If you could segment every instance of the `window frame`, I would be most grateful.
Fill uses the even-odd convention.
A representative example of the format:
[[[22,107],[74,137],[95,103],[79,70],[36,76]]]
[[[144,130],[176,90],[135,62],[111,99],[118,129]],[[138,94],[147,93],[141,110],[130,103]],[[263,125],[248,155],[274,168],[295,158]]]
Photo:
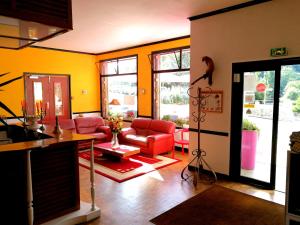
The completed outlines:
[[[157,51],[155,51],[151,53],[151,59],[152,75],[156,73],[162,73],[177,72],[190,71],[190,68],[182,68],[182,51],[188,49],[190,49],[190,46],[184,46],[182,47],[174,48]],[[159,70],[155,68],[155,56],[158,55],[162,55],[167,54],[178,51],[180,52],[179,57],[179,68],[177,69]]]
[[[156,98],[155,94],[156,94],[155,88],[156,90],[155,84],[156,74],[167,73],[178,72],[182,72],[189,71],[190,73],[190,67],[188,68],[182,68],[182,51],[188,49],[190,50],[191,49],[189,45],[188,46],[184,46],[175,48],[167,49],[156,51],[151,52],[151,78],[152,76],[151,83],[151,88],[152,92],[151,97],[151,102],[152,106],[151,113],[151,118],[159,119],[159,116],[156,115],[158,110],[156,109],[156,105],[155,100],[156,102]],[[177,69],[159,70],[155,68],[155,59],[156,55],[161,54],[166,54],[174,52],[175,52],[178,51],[180,52],[179,63],[180,61],[179,68]]]
[[[138,74],[138,56],[136,53],[135,55],[123,56],[121,57],[108,59],[102,60],[99,61],[100,65],[100,77],[118,76],[125,75],[133,75]],[[136,57],[136,72],[132,73],[119,73],[119,61],[121,60],[133,58]],[[117,63],[117,70],[115,74],[102,74],[103,71],[102,68],[103,63],[108,62],[113,62],[111,61],[116,61]]]
[[[123,56],[121,57],[111,58],[99,61],[100,67],[99,71],[100,83],[100,108],[101,116],[106,119],[108,115],[104,115],[104,111],[103,109],[104,105],[103,94],[103,79],[111,77],[125,76],[134,75],[136,76],[136,87],[137,107],[137,118],[139,115],[139,103],[138,98],[139,94],[138,83],[138,54],[132,54],[134,55]],[[129,59],[135,57],[136,59],[136,72],[134,73],[119,73],[119,69],[118,65],[119,60]],[[117,70],[115,74],[101,74],[103,73],[102,66],[104,62],[108,62],[111,61],[117,61]],[[123,121],[127,122],[131,122],[131,120],[128,120],[124,119]]]

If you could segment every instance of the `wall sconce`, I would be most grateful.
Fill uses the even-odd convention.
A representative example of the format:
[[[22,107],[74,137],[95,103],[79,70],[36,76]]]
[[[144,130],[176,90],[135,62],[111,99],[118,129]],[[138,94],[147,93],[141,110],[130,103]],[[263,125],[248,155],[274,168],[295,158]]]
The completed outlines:
[[[145,90],[146,92],[145,88],[140,88],[139,90],[141,94],[145,94]]]

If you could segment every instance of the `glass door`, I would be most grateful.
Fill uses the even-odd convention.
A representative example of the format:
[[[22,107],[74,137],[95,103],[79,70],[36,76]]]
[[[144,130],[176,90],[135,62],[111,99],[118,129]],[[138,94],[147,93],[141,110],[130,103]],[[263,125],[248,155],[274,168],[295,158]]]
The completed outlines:
[[[231,144],[230,167],[230,175],[240,181],[271,189],[275,189],[276,161],[276,150],[278,114],[280,77],[280,67],[276,64],[265,61],[260,62],[238,63],[233,65],[232,101],[231,118]]]
[[[275,189],[282,192],[285,192],[286,186],[286,174],[287,152],[290,148],[289,143],[289,136],[295,131],[299,131],[300,125],[300,64],[293,64],[291,65],[282,65],[281,68],[280,91],[279,106],[278,131],[277,145],[276,176]]]
[[[58,76],[54,75],[32,74],[25,74],[25,92],[26,106],[28,115],[37,115],[37,106],[40,104],[46,111],[45,121],[54,121],[57,115],[60,119],[67,119],[71,118],[70,86],[69,76],[65,75],[60,75]]]
[[[272,171],[272,158],[274,158],[274,151],[272,151],[272,147],[274,111],[274,97],[275,75],[275,70],[269,70],[267,71],[262,71],[244,72],[243,81],[243,109],[242,118],[241,141],[241,147],[240,176],[262,182],[271,185],[271,175],[276,171]]]
[[[233,64],[232,102],[231,121],[231,144],[230,167],[230,175],[241,181],[284,192],[286,188],[286,172],[287,152],[290,148],[289,144],[291,135],[293,131],[298,131],[300,126],[300,58],[295,58],[291,59],[283,59],[257,62],[239,63]]]

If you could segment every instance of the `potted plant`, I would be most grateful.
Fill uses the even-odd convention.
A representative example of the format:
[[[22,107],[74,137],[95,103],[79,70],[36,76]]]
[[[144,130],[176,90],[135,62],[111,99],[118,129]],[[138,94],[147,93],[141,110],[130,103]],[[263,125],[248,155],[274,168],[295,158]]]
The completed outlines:
[[[256,148],[258,139],[259,129],[256,124],[246,119],[243,120],[242,133],[242,142],[241,161],[241,165],[242,169],[253,170],[255,166]]]

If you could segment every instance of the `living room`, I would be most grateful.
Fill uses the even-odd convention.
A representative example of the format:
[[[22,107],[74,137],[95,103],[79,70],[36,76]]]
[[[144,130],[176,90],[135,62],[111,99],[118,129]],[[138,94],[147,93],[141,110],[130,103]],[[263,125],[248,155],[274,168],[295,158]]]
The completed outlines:
[[[147,224],[153,218],[206,189],[209,185],[199,183],[195,189],[189,182],[183,182],[180,176],[181,171],[194,157],[193,150],[198,148],[198,125],[192,114],[198,110],[190,98],[188,108],[180,111],[182,116],[177,117],[178,111],[168,108],[168,101],[160,101],[159,87],[169,87],[166,83],[185,83],[186,76],[172,76],[172,81],[164,80],[164,72],[188,73],[190,83],[206,73],[207,65],[202,59],[206,55],[213,60],[214,66],[212,86],[208,84],[208,79],[202,79],[193,86],[192,94],[197,94],[196,88],[201,87],[203,91],[212,91],[222,98],[221,109],[206,112],[205,121],[201,122],[201,147],[206,153],[205,159],[218,176],[239,182],[217,181],[225,186],[285,205],[286,173],[286,161],[286,152],[289,148],[289,135],[298,129],[296,124],[298,116],[294,114],[288,118],[291,123],[281,125],[281,104],[287,95],[280,88],[281,80],[274,81],[274,86],[267,84],[267,91],[275,90],[272,100],[262,97],[258,98],[257,93],[243,93],[243,85],[252,79],[248,73],[262,71],[275,71],[273,75],[268,74],[254,75],[260,79],[255,81],[254,88],[261,83],[265,76],[284,77],[282,70],[288,70],[287,66],[293,66],[294,75],[298,73],[297,67],[300,53],[297,21],[299,17],[297,10],[299,3],[295,0],[275,0],[271,1],[236,1],[213,7],[206,2],[206,11],[194,8],[184,18],[191,17],[185,24],[189,28],[179,35],[148,41],[139,42],[118,47],[97,42],[97,46],[105,46],[100,50],[96,49],[90,50],[91,43],[87,42],[86,50],[84,50],[85,41],[80,48],[70,49],[49,40],[19,50],[1,49],[1,74],[10,72],[1,78],[1,82],[20,76],[54,76],[66,75],[69,79],[69,103],[70,109],[69,117],[75,118],[80,117],[100,116],[107,118],[110,109],[119,108],[127,102],[121,111],[125,116],[124,126],[130,126],[132,118],[125,118],[128,112],[133,112],[134,117],[158,119],[165,117],[189,119],[189,152],[182,155],[180,151],[175,151],[175,157],[183,161],[161,169],[121,183],[116,182],[96,173],[95,180],[96,205],[101,209],[101,217],[90,224]],[[241,168],[242,119],[248,119],[260,127],[260,135],[254,169]],[[17,116],[22,117],[21,101],[26,99],[26,88],[25,79],[21,79],[1,88],[1,101],[11,109]],[[109,81],[111,73],[105,73],[105,64],[117,62],[135,57],[135,69],[126,74],[134,78],[115,81]],[[89,170],[80,166],[80,186],[81,200],[91,202]],[[112,100],[116,98],[109,95],[119,88],[108,85],[127,82],[127,87],[134,85],[134,98],[122,97],[118,99],[119,103],[114,106]],[[168,55],[182,70],[168,71],[158,70],[159,64],[157,60],[163,55]],[[269,52],[274,48],[288,48],[287,53],[274,57]],[[15,122],[9,113],[1,109],[0,114],[10,123]],[[52,39],[62,38],[62,43],[69,47],[67,32]],[[190,55],[190,66],[182,67],[184,54]],[[264,116],[272,103],[274,117]],[[261,186],[276,191],[265,191],[245,184]],[[76,32],[76,21],[74,16],[73,23]],[[267,166],[258,170],[263,162]],[[192,8],[190,1],[186,1],[187,5]],[[267,145],[270,151],[263,152]],[[81,10],[77,7],[72,14]],[[262,170],[266,176],[261,178]],[[229,7],[241,4],[241,7]],[[291,77],[290,85],[295,81]],[[295,98],[290,104],[296,104]],[[185,104],[174,104],[181,107]],[[189,110],[188,117],[184,114]],[[278,180],[284,181],[277,185]],[[285,90],[290,86],[285,84]],[[115,74],[120,75],[118,69]]]

